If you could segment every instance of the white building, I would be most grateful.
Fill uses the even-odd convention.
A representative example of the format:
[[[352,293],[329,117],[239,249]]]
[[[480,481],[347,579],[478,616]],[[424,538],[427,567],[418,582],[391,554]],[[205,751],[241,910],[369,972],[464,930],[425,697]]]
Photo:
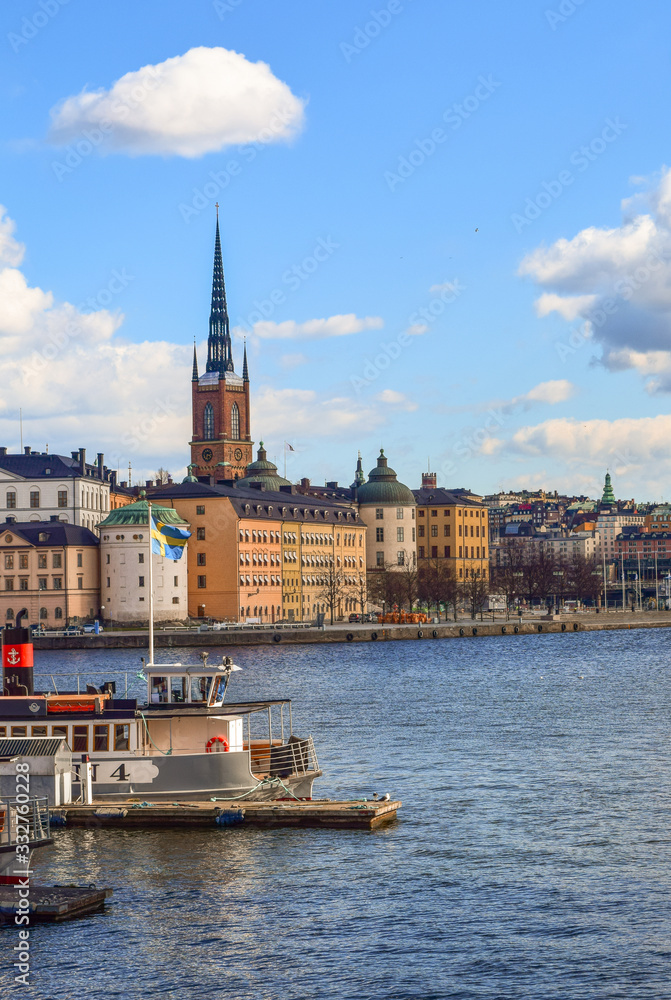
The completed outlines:
[[[383,569],[401,569],[405,566],[416,566],[416,501],[413,493],[408,487],[398,482],[396,473],[389,465],[382,448],[376,466],[369,474],[368,481],[357,487],[357,496],[360,517],[367,527],[366,538],[366,565],[368,571]]]
[[[104,610],[103,619],[121,623],[147,623],[149,614],[149,565],[148,504],[145,499],[112,511],[100,524],[100,572],[101,576],[100,599]],[[159,555],[152,555],[154,605],[154,621],[187,620],[188,614],[187,544],[181,558],[175,561]],[[187,530],[188,525],[173,508],[167,508],[152,504],[152,512],[155,518]]]
[[[71,457],[32,451],[27,446],[22,454],[11,455],[4,446],[0,451],[0,509],[4,514],[4,521],[10,523],[57,520],[93,530],[110,510],[110,485],[115,475],[103,465],[103,454],[97,454],[97,463],[93,465],[86,463],[86,452],[83,448],[71,453]]]

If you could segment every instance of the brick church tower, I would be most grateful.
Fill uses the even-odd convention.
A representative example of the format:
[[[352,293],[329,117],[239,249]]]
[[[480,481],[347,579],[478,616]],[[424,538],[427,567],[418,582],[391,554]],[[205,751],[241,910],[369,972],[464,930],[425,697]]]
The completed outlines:
[[[192,385],[192,432],[191,451],[192,475],[205,481],[212,475],[216,481],[243,477],[247,466],[253,459],[250,431],[250,398],[246,346],[244,350],[242,376],[235,373],[233,361],[220,241],[218,210],[217,214],[211,310],[209,324],[208,355],[205,373],[199,377],[195,343],[194,350]]]

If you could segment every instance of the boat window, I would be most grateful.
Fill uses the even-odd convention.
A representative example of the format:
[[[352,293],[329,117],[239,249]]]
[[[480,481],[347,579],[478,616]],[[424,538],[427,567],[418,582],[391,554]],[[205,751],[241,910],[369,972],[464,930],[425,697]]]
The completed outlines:
[[[115,751],[129,750],[130,724],[117,724],[115,726],[114,747]]]
[[[160,703],[166,703],[168,700],[168,683],[165,677],[152,676],[151,681],[151,702],[155,704]]]
[[[216,675],[213,686],[209,704],[211,705],[220,704],[223,700],[225,689],[225,679],[223,675]]]
[[[103,752],[108,752],[108,726],[104,725],[96,725],[94,728],[94,745],[93,747],[94,751]]]
[[[171,702],[176,703],[184,703],[186,700],[188,687],[187,686],[187,678],[184,676],[171,677]]]
[[[52,737],[68,740],[68,726],[52,726]]]
[[[73,726],[73,752],[88,753],[88,726]]]
[[[0,726],[0,737],[5,739],[7,731],[7,727],[5,726]]]
[[[11,737],[27,737],[27,726],[11,726]]]
[[[47,727],[42,725],[36,726],[34,725],[32,728],[32,737],[47,737]]]
[[[213,678],[204,676],[191,677],[191,702],[203,703],[207,702],[211,684]]]

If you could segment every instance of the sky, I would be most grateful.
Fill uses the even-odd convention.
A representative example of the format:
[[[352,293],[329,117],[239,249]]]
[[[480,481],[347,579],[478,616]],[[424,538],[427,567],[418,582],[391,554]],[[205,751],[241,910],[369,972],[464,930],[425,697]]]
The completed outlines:
[[[608,468],[618,497],[657,501],[671,496],[671,158],[669,123],[671,7],[662,0],[523,0],[399,0],[326,3],[262,0],[97,0],[24,0],[0,8],[0,365],[0,444],[18,451],[22,411],[24,445],[66,454],[82,446],[137,482],[162,467],[181,478],[189,461],[191,357],[195,337],[202,371],[206,356],[216,201],[237,370],[247,337],[252,395],[252,437],[292,480],[352,482],[359,450],[367,473],[382,446],[401,480],[414,489],[429,466],[443,487],[467,487],[481,494],[526,487],[597,496]]]

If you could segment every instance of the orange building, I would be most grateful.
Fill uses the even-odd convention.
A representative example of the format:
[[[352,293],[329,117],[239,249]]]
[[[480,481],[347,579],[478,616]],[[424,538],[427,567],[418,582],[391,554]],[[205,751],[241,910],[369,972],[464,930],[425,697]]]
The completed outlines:
[[[420,567],[429,559],[444,560],[452,569],[459,582],[474,576],[489,579],[489,509],[481,502],[472,498],[472,494],[460,491],[456,493],[442,488],[424,488],[413,491],[417,504],[417,541],[418,563]]]

